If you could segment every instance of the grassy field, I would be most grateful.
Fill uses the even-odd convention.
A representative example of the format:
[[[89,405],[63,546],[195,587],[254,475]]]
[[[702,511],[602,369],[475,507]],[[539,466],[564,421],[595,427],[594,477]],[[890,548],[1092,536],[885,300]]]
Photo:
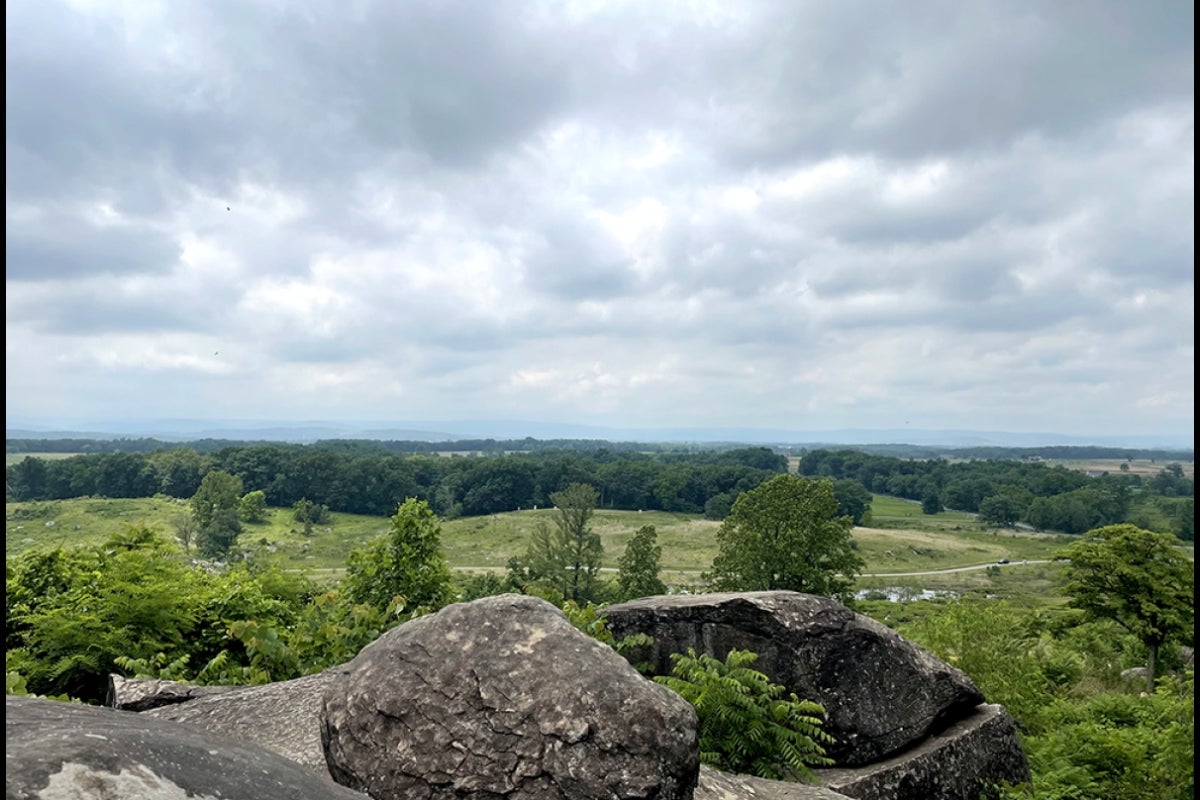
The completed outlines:
[[[30,457],[34,457],[46,460],[51,460],[68,458],[81,454],[75,453],[48,453],[32,452],[30,453],[6,453],[6,467],[19,463],[25,459]]]
[[[875,527],[855,529],[854,540],[868,567],[858,583],[863,588],[919,590],[923,588],[1003,594],[1052,591],[1055,566],[1028,562],[1048,561],[1068,539],[1064,537],[984,528],[969,515],[953,512],[925,516],[916,504],[878,495],[873,503]],[[175,520],[189,512],[186,502],[161,497],[131,500],[82,499],[6,505],[6,555],[14,555],[30,548],[99,543],[129,524],[147,524],[173,537]],[[289,569],[312,571],[314,577],[336,578],[344,566],[348,552],[387,530],[386,518],[333,513],[329,524],[316,527],[312,536],[306,536],[286,509],[271,509],[267,522],[246,526],[239,543],[256,560]],[[613,570],[630,537],[643,525],[655,525],[662,551],[663,578],[676,585],[696,585],[716,554],[717,523],[692,515],[658,512],[598,511],[591,524],[604,543],[603,567]],[[553,525],[554,510],[526,511],[444,521],[442,528],[443,548],[450,564],[459,569],[502,570],[511,556],[522,554],[538,525]],[[984,566],[995,565],[995,569],[910,576],[901,574]]]

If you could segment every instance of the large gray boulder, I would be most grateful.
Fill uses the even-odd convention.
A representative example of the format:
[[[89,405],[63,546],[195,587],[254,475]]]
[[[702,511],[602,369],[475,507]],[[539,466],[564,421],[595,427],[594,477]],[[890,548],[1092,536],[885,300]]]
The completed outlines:
[[[609,627],[618,639],[641,632],[653,638],[653,645],[637,649],[626,656],[634,663],[649,662],[654,675],[671,673],[671,655],[692,649],[722,659],[733,649],[753,651],[759,655],[754,667],[799,696],[823,705],[826,715],[825,730],[836,738],[826,751],[840,766],[866,765],[902,750],[971,713],[985,698],[964,673],[940,660],[883,625],[831,599],[793,592],[778,591],[649,597],[609,607],[604,613]]]
[[[1012,719],[1001,705],[987,704],[977,707],[973,714],[899,755],[865,767],[816,770],[823,785],[859,800],[975,800],[981,797],[996,797],[994,786],[1001,784],[1029,784],[1031,777],[1026,757],[1019,743]]]
[[[262,685],[230,687],[195,687],[221,690],[202,693],[185,702],[159,706],[144,712],[144,716],[169,720],[199,727],[230,740],[252,742],[275,752],[323,776],[328,776],[319,720],[325,690],[337,677],[328,671],[291,680]]]
[[[326,780],[266,749],[136,713],[86,705],[12,696],[6,698],[6,800],[19,800],[283,800],[363,800],[362,795]]]
[[[322,719],[329,772],[341,783],[365,791],[378,800],[401,798],[568,798],[572,800],[642,798],[691,798],[698,774],[697,719],[691,706],[676,694],[644,678],[613,650],[576,630],[558,609],[543,600],[521,595],[502,595],[450,606],[390,630],[342,669],[342,678],[327,688]]]

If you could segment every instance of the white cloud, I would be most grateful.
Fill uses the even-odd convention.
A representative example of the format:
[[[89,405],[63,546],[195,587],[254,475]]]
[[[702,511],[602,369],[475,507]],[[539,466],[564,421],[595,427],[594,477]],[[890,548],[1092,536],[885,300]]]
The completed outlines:
[[[457,3],[161,4],[18,2],[7,5],[6,192],[6,391],[9,419],[214,417],[435,419],[512,417],[630,426],[1002,428],[1088,434],[1120,431],[1191,435],[1194,368],[1194,131],[1192,13],[1113,2],[1087,11],[1033,2],[915,3],[894,12],[854,2],[783,7],[768,3],[531,3],[521,12]]]

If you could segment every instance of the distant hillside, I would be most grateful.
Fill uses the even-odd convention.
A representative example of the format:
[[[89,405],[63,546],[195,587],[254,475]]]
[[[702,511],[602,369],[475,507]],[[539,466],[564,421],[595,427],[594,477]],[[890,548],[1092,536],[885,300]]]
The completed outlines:
[[[764,445],[779,449],[853,447],[879,452],[878,447],[897,446],[924,448],[921,453],[936,454],[946,449],[982,451],[995,448],[1091,447],[1164,451],[1191,451],[1195,443],[1191,430],[1174,437],[1130,434],[1085,436],[1056,434],[962,430],[881,429],[847,429],[816,431],[764,428],[627,428],[506,420],[404,421],[307,421],[285,422],[265,420],[153,420],[141,422],[99,422],[73,429],[17,424],[6,428],[8,440],[127,440],[154,439],[169,442],[194,442],[208,440],[236,442],[282,442],[306,444],[329,440],[351,440],[441,443],[476,441],[519,441],[524,440],[611,443],[651,443],[702,447]]]

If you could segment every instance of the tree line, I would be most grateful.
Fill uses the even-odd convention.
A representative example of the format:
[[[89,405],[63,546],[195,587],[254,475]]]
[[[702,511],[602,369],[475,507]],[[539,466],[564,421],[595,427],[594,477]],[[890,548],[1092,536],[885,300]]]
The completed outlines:
[[[788,469],[787,457],[766,447],[648,453],[604,448],[503,453],[472,457],[385,454],[391,444],[354,441],[313,445],[240,444],[209,451],[178,447],[141,452],[96,453],[57,459],[30,457],[6,468],[6,498],[10,501],[65,499],[84,496],[123,498],[155,496],[193,497],[205,475],[218,470],[241,478],[245,492],[262,492],[271,506],[290,507],[303,500],[335,511],[385,516],[405,497],[422,498],[442,517],[473,516],[549,505],[551,495],[579,482],[596,488],[598,508],[698,513],[724,520],[739,494]],[[1194,482],[1177,463],[1168,463],[1153,477],[1117,472],[1093,477],[1064,467],[1010,459],[954,461],[938,458],[920,460],[871,454],[863,450],[818,450],[805,453],[799,460],[799,475],[833,478],[842,512],[861,524],[871,491],[919,501],[928,514],[947,508],[979,514],[983,520],[1005,527],[1023,523],[1037,529],[1079,533],[1104,525],[1129,522],[1191,541],[1194,537]]]
[[[239,477],[246,492],[262,491],[271,506],[289,507],[304,499],[335,511],[386,516],[406,497],[423,498],[441,517],[474,516],[549,505],[550,495],[575,483],[587,483],[597,488],[599,508],[709,514],[722,519],[738,494],[789,468],[786,457],[761,446],[717,452],[644,454],[606,450],[541,452],[476,457],[353,455],[312,446],[272,444],[229,447],[210,453],[181,448],[142,453],[105,453],[53,459],[30,457],[6,468],[6,496],[9,501],[51,500],[87,496],[130,498],[161,494],[182,499],[194,496],[206,475],[217,470]]]
[[[797,469],[800,475],[857,481],[871,492],[896,496],[919,502],[927,513],[936,513],[944,508],[980,514],[982,520],[1010,528],[1020,522],[1036,529],[1078,534],[1106,525],[1133,522],[1141,527],[1169,532],[1188,542],[1194,539],[1194,479],[1186,476],[1180,463],[1168,463],[1153,477],[1118,472],[1094,476],[1058,465],[1008,460],[949,461],[944,459],[911,460],[880,456],[852,450],[816,450],[802,456]],[[1147,520],[1147,500],[1160,519]]]

